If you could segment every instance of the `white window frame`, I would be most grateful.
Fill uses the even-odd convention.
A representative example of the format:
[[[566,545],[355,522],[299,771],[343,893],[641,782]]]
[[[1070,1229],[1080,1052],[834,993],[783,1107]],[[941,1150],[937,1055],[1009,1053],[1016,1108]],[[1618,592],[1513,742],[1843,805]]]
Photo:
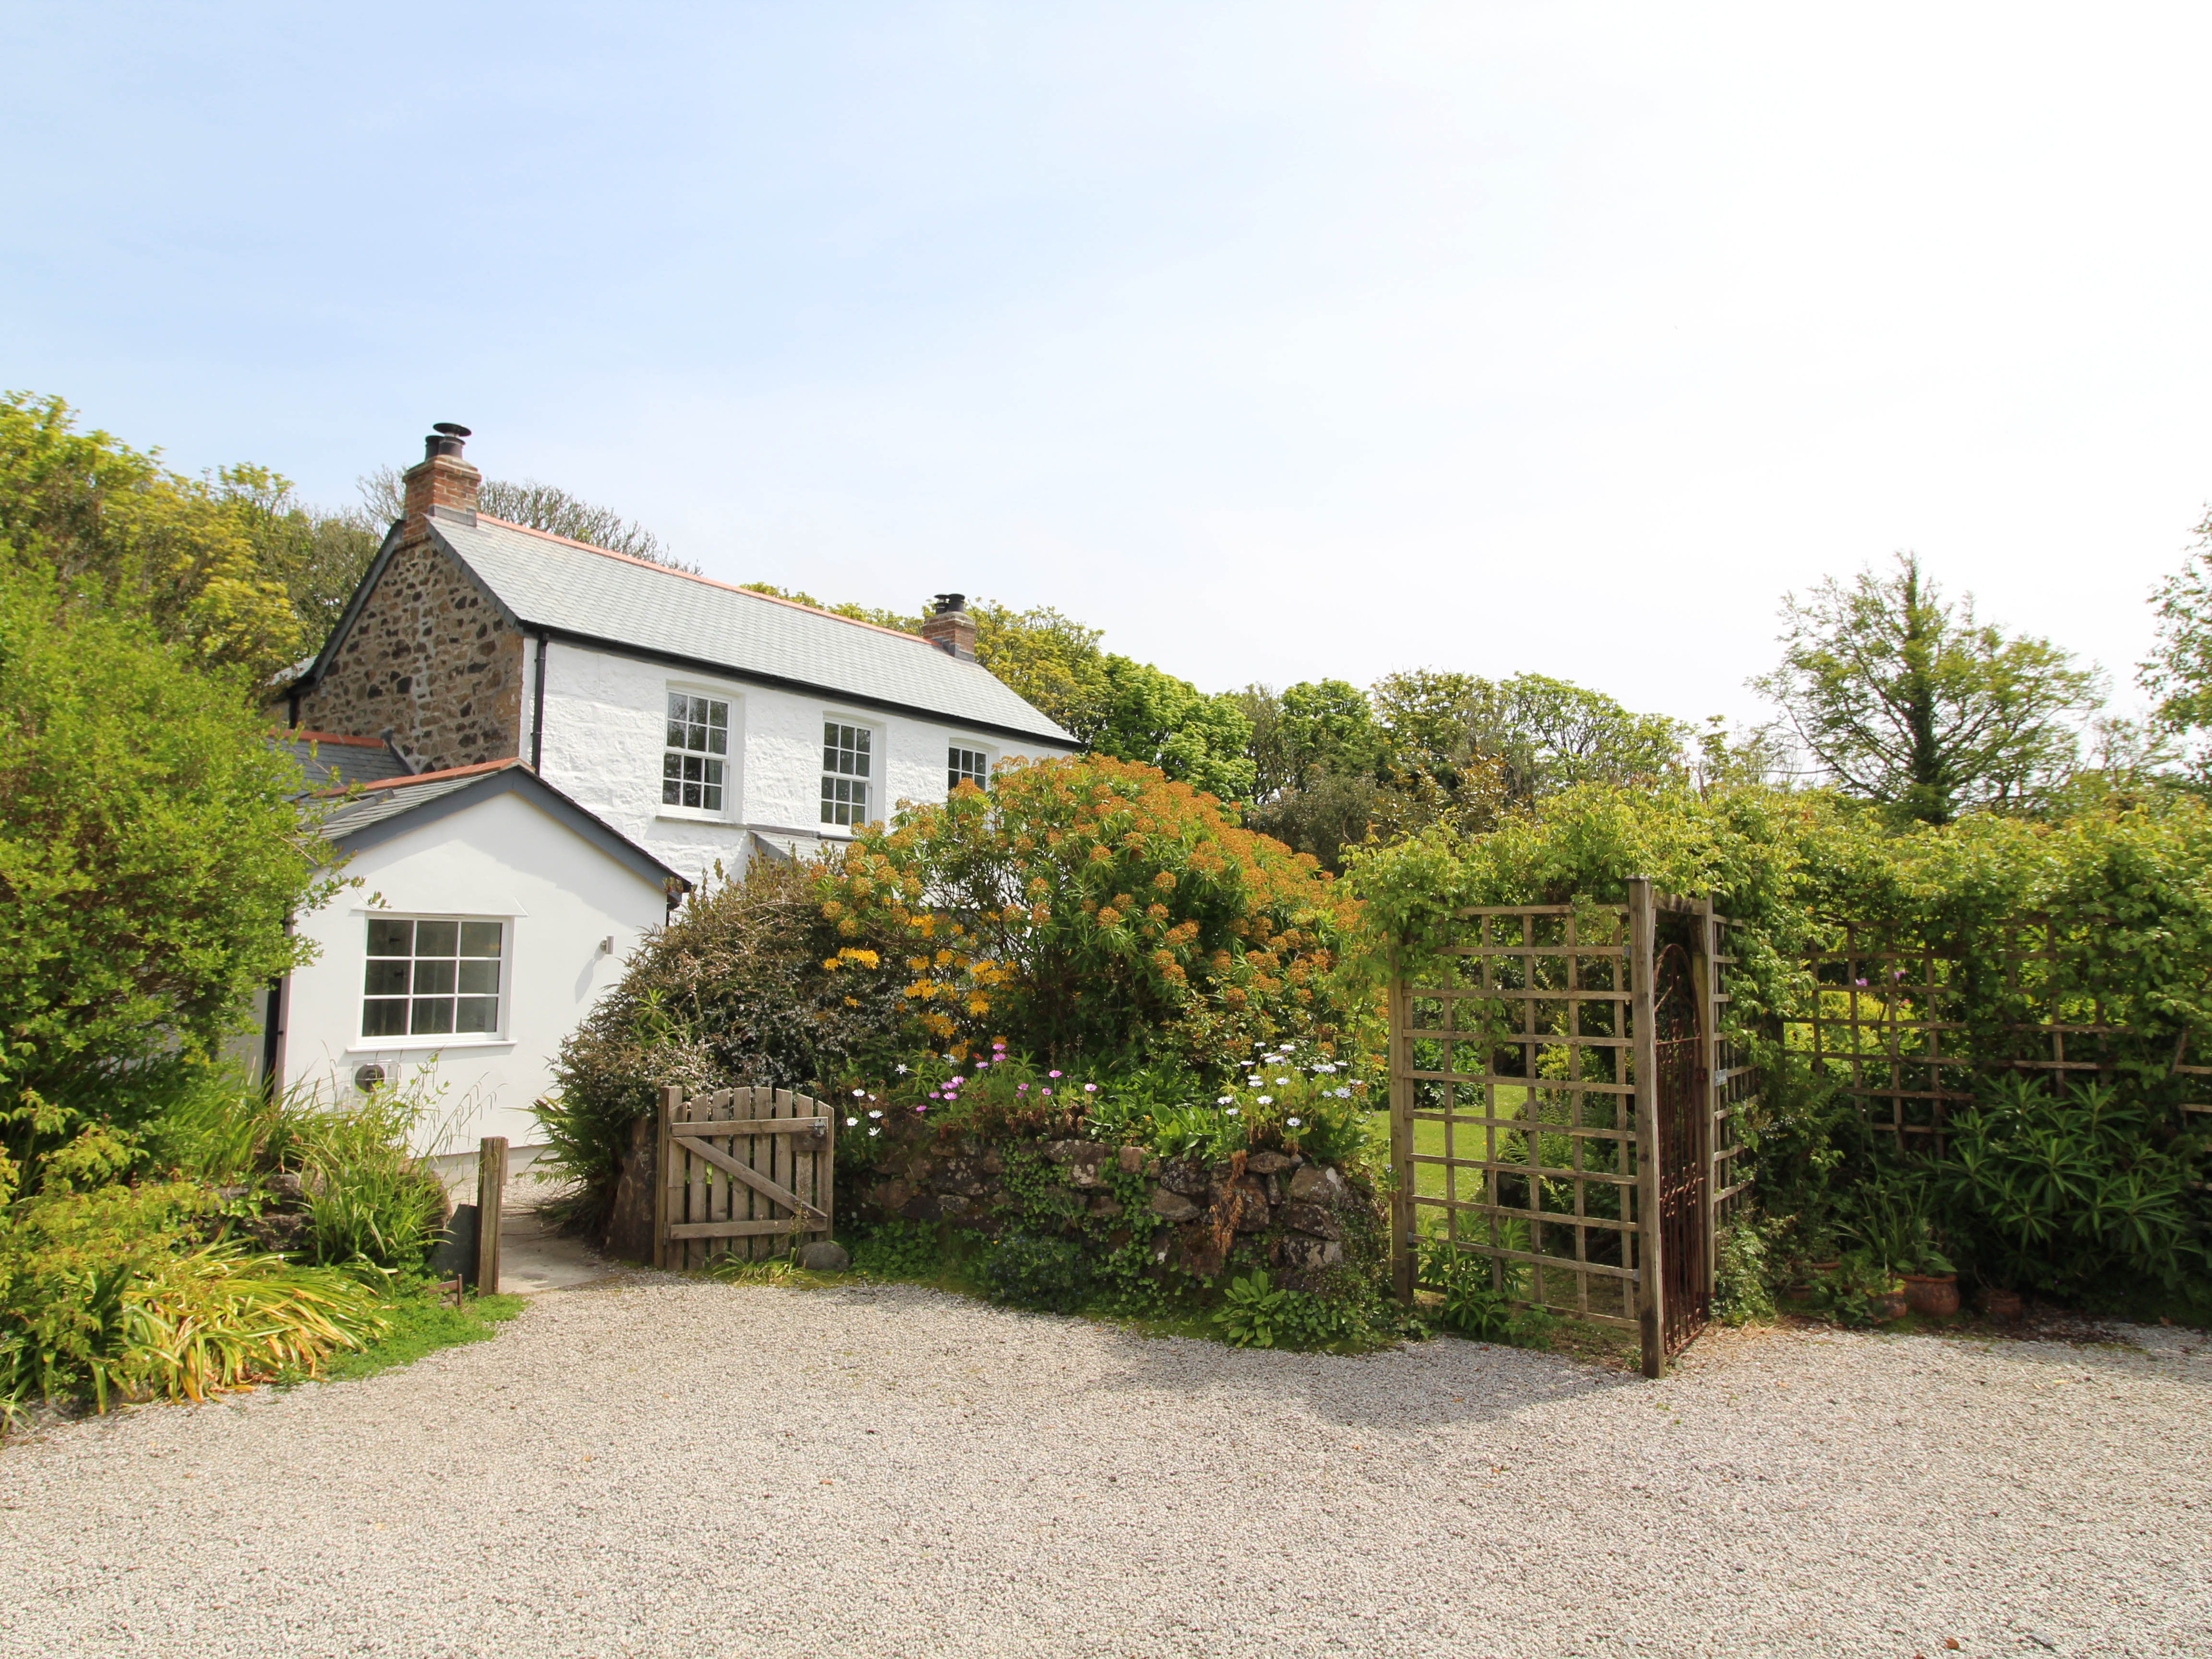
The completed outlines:
[[[981,757],[981,775],[974,780],[979,787],[988,792],[991,787],[991,775],[998,758],[998,751],[995,746],[969,738],[953,736],[947,738],[946,746],[947,750],[945,795],[949,799],[956,785],[952,774],[952,751],[958,750]]]
[[[738,820],[742,749],[742,699],[729,689],[709,684],[671,680],[664,685],[661,708],[657,717],[662,741],[656,748],[657,770],[651,785],[658,792],[654,811],[656,817],[694,822],[727,823]],[[678,750],[669,747],[666,739],[669,700],[678,696],[703,699],[726,706],[726,753],[716,757],[702,751]],[[718,758],[722,762],[722,805],[718,808],[687,805],[665,799],[666,758],[680,753],[697,753],[705,758]]]
[[[361,927],[362,969],[351,994],[356,1034],[348,1051],[384,1053],[407,1050],[440,1050],[510,1045],[514,1005],[514,974],[518,916],[446,912],[369,909],[355,914]],[[456,962],[495,962],[498,969],[498,1014],[493,1030],[369,1034],[363,1030],[368,1018],[369,972],[374,963],[436,961],[439,957],[371,956],[368,948],[372,931],[378,922],[490,924],[501,928],[500,953],[496,957],[455,958]],[[404,1002],[410,1010],[409,1025],[412,1026],[413,971],[410,964],[410,987],[404,997],[386,994],[374,1000]],[[458,970],[453,996],[460,995]],[[410,950],[419,941],[410,935]]]
[[[825,817],[819,822],[819,835],[825,839],[850,839],[866,823],[884,821],[889,768],[887,732],[880,723],[832,708],[823,709],[821,717],[822,730],[816,750],[822,762],[817,767],[816,799],[817,813],[829,806],[823,798],[823,787],[841,777],[848,781],[864,775],[866,793],[862,817],[850,823],[839,823]],[[828,760],[830,726],[846,727],[866,734],[868,769],[865,775],[836,773],[830,769]]]

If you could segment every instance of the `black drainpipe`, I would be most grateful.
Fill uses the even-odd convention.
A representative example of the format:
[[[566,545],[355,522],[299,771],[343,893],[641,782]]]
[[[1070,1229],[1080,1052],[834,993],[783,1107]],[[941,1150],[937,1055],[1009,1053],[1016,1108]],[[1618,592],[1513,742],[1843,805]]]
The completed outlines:
[[[282,1024],[288,975],[276,975],[269,981],[263,1050],[263,1090],[272,1100],[277,1093],[276,1065],[282,1034]]]
[[[533,702],[531,767],[534,773],[541,772],[543,725],[548,641],[547,634],[541,630],[537,638]]]

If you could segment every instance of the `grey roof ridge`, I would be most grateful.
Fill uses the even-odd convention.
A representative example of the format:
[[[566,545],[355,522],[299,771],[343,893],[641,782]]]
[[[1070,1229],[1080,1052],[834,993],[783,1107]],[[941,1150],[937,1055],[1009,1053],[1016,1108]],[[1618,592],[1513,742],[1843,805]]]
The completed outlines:
[[[341,823],[326,825],[326,837],[356,850],[377,844],[424,822],[416,815],[428,810],[433,822],[471,803],[471,798],[529,789],[544,793],[560,811],[556,816],[573,816],[572,829],[647,878],[674,883],[687,892],[694,884],[626,836],[542,777],[518,757],[357,785],[340,804],[336,817],[341,817],[347,808],[399,797],[410,789],[434,787],[422,800],[396,807],[348,834]]]
[[[934,649],[939,648],[921,635],[848,617],[830,610],[674,567],[505,520],[478,510],[476,521],[540,538],[660,574],[738,594],[751,599],[790,608]]]

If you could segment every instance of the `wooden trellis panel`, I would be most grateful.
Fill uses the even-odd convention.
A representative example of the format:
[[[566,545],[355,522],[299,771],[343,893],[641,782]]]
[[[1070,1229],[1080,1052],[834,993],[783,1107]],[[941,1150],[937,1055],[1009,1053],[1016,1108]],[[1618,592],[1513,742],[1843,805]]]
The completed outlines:
[[[722,1255],[763,1260],[784,1255],[800,1237],[829,1236],[833,1224],[834,1157],[830,1108],[809,1097],[781,1089],[743,1088],[690,1096],[672,1085],[663,1091],[657,1164],[655,1266],[678,1269],[699,1267]]]
[[[1657,1109],[1652,965],[1660,933],[1692,956],[1700,1009],[1695,1078],[1706,1131],[1693,1137],[1703,1200],[1705,1292],[1710,1294],[1712,1231],[1742,1194],[1741,1117],[1756,1103],[1757,1077],[1725,1031],[1733,957],[1723,951],[1728,924],[1707,902],[1667,897],[1635,881],[1627,907],[1482,906],[1457,913],[1443,970],[1393,989],[1392,1086],[1396,1285],[1410,1298],[1425,1237],[1488,1260],[1493,1285],[1517,1302],[1640,1333],[1650,1375],[1664,1363],[1657,1237],[1644,1218],[1658,1214]]]
[[[1963,1015],[1966,995],[1957,953],[1918,939],[1897,940],[1840,923],[1837,946],[1808,958],[1815,988],[1804,1014],[1784,1021],[1785,1038],[1839,1082],[1874,1131],[1905,1152],[1943,1152],[1949,1112],[1972,1102],[1974,1077],[1996,1069],[2044,1073],[2062,1084],[2070,1078],[2112,1074],[2113,1041],[2131,1035],[2092,994],[2068,989],[2069,961],[2100,948],[2091,930],[2069,940],[2050,916],[2027,916],[2003,925],[2003,994],[2014,1009],[2036,1017],[2006,1022],[1993,1040],[1985,1030],[1978,1050]],[[2176,1076],[2212,1076],[2212,1067],[2182,1065],[2178,1049],[2171,1070]],[[2182,1104],[2183,1113],[2212,1112],[2212,1105]]]

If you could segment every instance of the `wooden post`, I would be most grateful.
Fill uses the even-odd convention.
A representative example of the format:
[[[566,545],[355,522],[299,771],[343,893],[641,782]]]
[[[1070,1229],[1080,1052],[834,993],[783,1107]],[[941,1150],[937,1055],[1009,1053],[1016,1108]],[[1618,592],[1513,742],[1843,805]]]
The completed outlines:
[[[1636,1245],[1638,1266],[1638,1314],[1644,1375],[1653,1379],[1664,1375],[1665,1361],[1662,1299],[1663,1291],[1658,1121],[1658,1089],[1655,994],[1656,925],[1651,884],[1647,878],[1629,880],[1630,962],[1638,1164]]]
[[[1389,1048],[1391,1152],[1394,1187],[1390,1207],[1393,1288],[1401,1302],[1410,1306],[1414,1297],[1416,1271],[1413,1149],[1414,1146],[1413,1058],[1410,1036],[1411,993],[1402,977],[1392,980],[1389,998]]]
[[[660,1094],[653,1179],[652,1261],[656,1268],[666,1269],[669,1266],[670,1191],[676,1176],[671,1125],[683,1096],[680,1085],[665,1085]]]
[[[477,1191],[478,1222],[477,1283],[479,1296],[498,1294],[501,1267],[501,1219],[507,1176],[508,1142],[504,1137],[489,1137],[480,1139]]]

